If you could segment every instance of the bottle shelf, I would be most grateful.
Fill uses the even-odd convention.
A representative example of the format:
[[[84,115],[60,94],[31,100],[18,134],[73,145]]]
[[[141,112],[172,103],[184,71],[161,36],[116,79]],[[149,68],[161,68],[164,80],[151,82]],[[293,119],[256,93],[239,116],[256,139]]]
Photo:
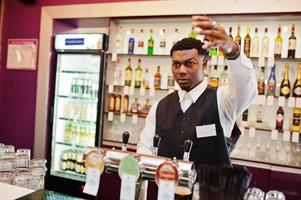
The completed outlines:
[[[62,70],[61,73],[74,74],[88,74],[99,75],[99,72],[89,72],[85,71],[87,72],[83,71],[79,71],[67,70]]]
[[[66,170],[55,170],[53,174],[54,175],[61,177],[67,178],[83,182],[87,181],[86,180],[86,175],[84,174],[80,174],[72,171]]]
[[[154,89],[154,91],[168,91],[171,89],[165,88],[161,88],[157,89]],[[126,87],[130,88],[132,86],[118,85],[113,85],[113,87],[117,87],[122,88]],[[140,91],[141,88],[138,88],[134,87],[134,90],[136,90]],[[148,89],[145,89],[145,91],[150,91],[150,88],[146,88]],[[109,87],[109,84],[105,85],[108,87]]]
[[[88,97],[78,97],[70,96],[62,95],[58,95],[58,97],[62,98],[73,99],[80,100],[91,101],[97,103],[98,101],[98,99],[94,99],[93,97],[93,99]]]
[[[133,56],[140,57],[138,56],[145,57],[159,56],[162,57],[170,57],[170,55],[168,54],[155,54],[151,55],[145,54],[133,54],[121,53],[116,55],[121,56],[125,56],[129,57]],[[273,60],[278,61],[286,61],[295,62],[293,61],[297,62],[301,62],[301,58],[276,58]],[[257,60],[260,58],[258,57],[248,57],[253,60]],[[112,55],[112,53],[108,53],[108,55]],[[268,59],[270,58],[266,58],[264,59]],[[210,55],[209,57],[211,57]],[[218,57],[217,55],[216,57]]]
[[[94,123],[95,125],[96,121],[84,120],[71,118],[61,117],[59,117],[60,120],[71,121],[72,122],[87,123]]]
[[[143,114],[139,113],[141,114],[129,113],[131,112],[124,113],[113,111],[105,111],[106,115],[107,114],[110,112],[111,112],[115,115],[119,115],[124,114],[129,117],[135,115],[137,115],[137,117],[142,118],[146,118],[147,116],[147,114]]]
[[[170,57],[170,55],[168,54],[151,54],[153,55],[145,54],[132,54],[122,53],[118,53],[117,56],[134,56],[149,57],[154,57],[158,56],[163,57]],[[112,55],[114,53],[108,53],[108,55]]]

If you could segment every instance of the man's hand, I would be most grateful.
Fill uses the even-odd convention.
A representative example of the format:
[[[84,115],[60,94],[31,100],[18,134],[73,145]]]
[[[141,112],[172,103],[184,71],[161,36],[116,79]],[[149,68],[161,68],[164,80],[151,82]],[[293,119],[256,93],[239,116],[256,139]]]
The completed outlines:
[[[219,47],[220,50],[228,57],[232,57],[238,54],[239,48],[237,43],[226,33],[225,29],[210,18],[206,16],[193,16],[192,19],[193,20],[192,25],[197,28],[195,29],[198,34],[205,35],[209,41],[204,43],[203,48],[208,49],[212,47]]]

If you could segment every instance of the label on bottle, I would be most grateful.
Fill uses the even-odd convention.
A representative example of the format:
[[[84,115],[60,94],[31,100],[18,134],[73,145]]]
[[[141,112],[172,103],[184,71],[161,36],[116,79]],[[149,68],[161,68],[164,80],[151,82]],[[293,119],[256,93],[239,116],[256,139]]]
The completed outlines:
[[[289,39],[288,51],[289,50],[295,50],[296,48],[296,39]]]
[[[301,87],[299,86],[294,89],[294,93],[296,96],[300,96],[301,94]]]
[[[135,81],[137,81],[141,83],[142,77],[142,71],[138,70],[136,70],[135,77]]]
[[[258,93],[259,95],[263,95],[265,91],[265,86],[264,82],[260,80],[259,82],[258,80]]]
[[[159,77],[155,77],[154,80],[154,86],[156,89],[160,89],[161,82],[161,78]]]
[[[245,40],[244,45],[244,53],[248,56],[249,56],[250,50],[250,40]]]
[[[263,40],[262,44],[261,55],[265,57],[268,57],[269,45],[269,41],[267,40]]]
[[[161,41],[160,42],[160,48],[165,48],[166,46],[166,42],[167,41],[163,40]]]
[[[281,125],[282,126],[284,118],[283,114],[277,114],[276,119],[276,121],[277,125]]]
[[[287,86],[283,86],[285,87],[282,87],[280,91],[284,96],[289,94],[290,92],[290,88]]]
[[[210,78],[210,84],[208,84],[212,87],[217,88],[218,86],[218,78]]]
[[[120,112],[121,106],[121,96],[119,95],[117,95],[115,101],[115,110],[116,112]]]
[[[281,54],[282,48],[282,42],[277,42],[276,40],[274,50],[274,54]]]
[[[253,40],[252,47],[251,45],[252,49],[252,56],[254,57],[258,57],[259,49],[259,41],[257,40]]]
[[[149,40],[148,43],[148,48],[153,48],[154,44],[154,41],[153,40]]]
[[[300,114],[298,113],[294,113],[293,116],[293,125],[295,126],[299,126],[300,124]]]
[[[130,86],[131,84],[132,71],[130,70],[126,70],[125,73],[125,84],[126,86]]]
[[[138,46],[139,48],[143,48],[144,46],[144,41],[138,41]]]
[[[128,53],[131,54],[134,52],[134,40],[132,39],[129,40]]]
[[[109,111],[114,111],[115,101],[115,96],[113,93],[111,96],[110,94],[109,107]]]
[[[169,77],[168,75],[168,86],[169,90],[170,88],[174,88],[175,83],[174,78],[174,77],[170,75]]]
[[[269,95],[274,96],[275,94],[276,82],[274,80],[270,80],[268,83],[268,88],[267,95]]]
[[[262,122],[263,117],[263,113],[262,108],[261,108],[257,110],[257,122],[260,123]]]

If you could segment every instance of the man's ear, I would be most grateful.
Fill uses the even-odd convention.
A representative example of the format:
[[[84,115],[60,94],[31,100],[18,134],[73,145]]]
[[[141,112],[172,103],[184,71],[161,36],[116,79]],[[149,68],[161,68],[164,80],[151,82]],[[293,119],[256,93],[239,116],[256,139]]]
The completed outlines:
[[[207,57],[203,58],[203,69],[206,69],[208,61]]]

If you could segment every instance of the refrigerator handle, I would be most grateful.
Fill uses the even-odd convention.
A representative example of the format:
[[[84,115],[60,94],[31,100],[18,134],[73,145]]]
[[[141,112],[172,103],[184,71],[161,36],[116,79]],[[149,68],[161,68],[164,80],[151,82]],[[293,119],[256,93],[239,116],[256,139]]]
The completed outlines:
[[[50,111],[50,123],[52,126],[53,122],[53,118],[54,108],[55,107],[51,106]]]

